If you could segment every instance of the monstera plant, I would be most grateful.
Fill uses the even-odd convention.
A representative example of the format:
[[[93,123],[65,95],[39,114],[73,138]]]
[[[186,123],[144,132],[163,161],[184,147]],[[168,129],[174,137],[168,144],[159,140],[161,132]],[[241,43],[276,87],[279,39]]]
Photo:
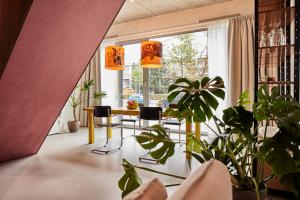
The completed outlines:
[[[227,167],[231,175],[234,194],[234,199],[248,199],[244,196],[238,196],[247,194],[249,198],[263,199],[266,194],[266,182],[270,180],[275,176],[279,176],[282,183],[287,185],[295,194],[298,197],[300,189],[300,105],[290,96],[284,96],[280,95],[279,88],[274,87],[271,92],[264,86],[259,89],[257,93],[257,101],[251,105],[248,92],[243,92],[235,105],[224,110],[222,118],[220,119],[214,115],[214,110],[216,110],[219,104],[217,99],[225,99],[224,85],[222,79],[218,77],[211,79],[206,77],[199,81],[192,81],[185,79],[178,79],[174,84],[169,87],[169,93],[168,100],[171,101],[178,96],[181,97],[177,105],[177,110],[168,109],[167,113],[180,119],[185,119],[190,122],[203,122],[215,134],[216,138],[212,143],[195,138],[191,133],[187,133],[189,141],[187,151],[197,160],[202,163],[211,159],[216,159],[224,163]],[[159,163],[164,164],[168,159],[174,155],[175,142],[171,140],[163,128],[156,124],[152,129],[151,133],[143,132],[138,136],[136,136],[137,142],[145,149],[150,150],[150,156],[158,160]],[[184,179],[184,177],[178,177],[171,174],[159,172],[130,164],[128,161],[124,160],[123,165],[126,172],[119,182],[119,187],[123,192],[123,196],[138,187],[143,182],[138,175],[136,169],[146,170],[178,178]],[[277,125],[278,130],[274,136],[270,138],[267,137],[267,124],[270,120]],[[272,168],[272,174],[264,174],[264,167],[267,162]],[[263,136],[258,139],[257,134],[259,127],[263,127]],[[214,122],[213,126],[206,122],[211,119]]]

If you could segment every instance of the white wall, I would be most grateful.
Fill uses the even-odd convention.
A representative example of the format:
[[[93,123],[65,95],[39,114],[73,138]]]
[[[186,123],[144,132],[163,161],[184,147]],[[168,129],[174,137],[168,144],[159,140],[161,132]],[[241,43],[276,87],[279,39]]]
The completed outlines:
[[[70,119],[71,121],[74,120],[73,117],[72,108],[69,106],[68,105],[67,107],[68,101],[64,107],[61,112],[60,117],[58,117],[53,126],[49,132],[49,134],[60,133],[62,133],[69,132],[67,124],[67,123]]]
[[[138,38],[144,38],[152,36],[156,36],[178,32],[187,31],[207,27],[207,23],[199,23],[199,20],[204,20],[216,18],[236,14],[245,15],[254,14],[254,0],[234,0],[232,1],[226,2],[202,7],[194,9],[190,9],[182,11],[156,16],[152,18],[148,18],[125,23],[117,24],[113,25],[110,29],[106,37],[107,38],[112,38],[116,41],[123,41],[130,40]]]

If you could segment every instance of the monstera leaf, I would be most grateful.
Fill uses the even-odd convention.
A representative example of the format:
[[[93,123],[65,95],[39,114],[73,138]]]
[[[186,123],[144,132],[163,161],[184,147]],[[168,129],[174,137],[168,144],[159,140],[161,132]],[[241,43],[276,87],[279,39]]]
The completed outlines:
[[[289,137],[287,137],[285,133],[281,132],[279,132],[272,138],[266,139],[266,140],[263,144],[259,152],[260,154],[265,155],[263,159],[265,159],[272,167],[273,173],[276,175],[283,175],[296,172],[300,170],[300,157],[299,142],[298,144],[290,141]]]
[[[125,159],[123,159],[123,161],[122,165],[124,169],[125,173],[118,182],[118,185],[122,192],[122,198],[126,196],[129,193],[137,188],[142,184],[142,180],[141,179],[138,175],[133,165],[130,163]]]
[[[264,87],[260,88],[257,94],[258,100],[254,105],[254,109],[255,118],[259,121],[268,120],[272,119],[280,130],[271,138],[265,138],[263,142],[260,142],[262,146],[259,151],[257,158],[261,160],[265,160],[272,168],[274,174],[282,177],[280,181],[285,184],[288,184],[289,188],[298,196],[300,192],[299,181],[296,177],[300,177],[300,148],[299,150],[300,142],[300,104],[293,99],[290,95],[280,95],[279,88],[277,87],[272,88],[271,95],[264,85]]]
[[[224,124],[228,126],[229,127],[227,131],[229,130],[231,133],[244,135],[246,138],[252,141],[255,141],[255,138],[251,130],[254,121],[254,117],[252,112],[248,111],[242,106],[236,106],[225,109],[223,112],[223,118]]]
[[[136,136],[136,139],[139,144],[145,149],[150,151],[150,156],[155,159],[158,160],[159,163],[164,164],[169,157],[173,156],[174,152],[175,144],[169,137],[165,130],[159,125],[155,125],[147,128],[151,131],[149,132],[142,132],[140,135]]]
[[[299,199],[300,195],[300,190],[299,192],[300,184],[300,168],[298,172],[285,175],[281,176],[280,181],[281,182],[286,185],[288,185],[290,190],[293,191],[296,197],[296,199]]]
[[[219,104],[217,98],[223,99],[225,98],[224,85],[222,78],[218,77],[212,79],[205,77],[200,81],[198,80],[192,81],[185,78],[181,78],[176,80],[175,84],[172,84],[169,88],[169,92],[168,101],[171,103],[176,97],[180,97],[180,99],[177,103],[177,107],[179,112],[183,115],[187,121],[191,122],[195,121],[196,122],[203,122],[209,119],[214,115],[212,110],[216,110]]]

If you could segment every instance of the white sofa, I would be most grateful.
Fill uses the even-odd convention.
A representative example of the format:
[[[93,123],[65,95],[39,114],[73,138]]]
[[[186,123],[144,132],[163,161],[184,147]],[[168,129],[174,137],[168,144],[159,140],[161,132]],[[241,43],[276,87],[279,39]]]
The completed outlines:
[[[220,162],[216,160],[210,160],[202,165],[196,170],[188,176],[170,197],[168,197],[167,193],[163,185],[157,178],[141,186],[134,191],[127,195],[124,200],[182,200],[232,200],[232,188],[229,173],[226,166]]]

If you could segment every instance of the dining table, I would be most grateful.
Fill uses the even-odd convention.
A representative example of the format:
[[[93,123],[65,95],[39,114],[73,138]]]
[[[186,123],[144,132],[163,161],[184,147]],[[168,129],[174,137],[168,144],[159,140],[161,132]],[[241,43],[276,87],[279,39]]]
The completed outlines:
[[[88,138],[89,144],[94,144],[95,140],[95,133],[94,114],[94,108],[92,107],[83,108],[83,110],[87,112],[88,120]],[[107,120],[108,120],[108,124],[112,122],[112,117],[114,115],[120,115],[139,116],[140,112],[139,108],[133,109],[129,109],[126,107],[114,107],[116,108],[112,108],[111,113],[112,116],[109,116]],[[191,122],[186,121],[186,129],[185,133],[189,133],[194,134],[197,139],[200,139],[200,134],[201,130],[200,127],[200,123],[198,122],[195,123],[195,129],[193,132],[193,127]],[[112,128],[108,126],[108,135],[110,139],[112,136]],[[186,134],[186,148],[188,147],[189,141],[188,134]],[[190,160],[191,156],[189,153],[186,153],[186,158]],[[163,117],[167,117],[164,112],[162,113]]]

